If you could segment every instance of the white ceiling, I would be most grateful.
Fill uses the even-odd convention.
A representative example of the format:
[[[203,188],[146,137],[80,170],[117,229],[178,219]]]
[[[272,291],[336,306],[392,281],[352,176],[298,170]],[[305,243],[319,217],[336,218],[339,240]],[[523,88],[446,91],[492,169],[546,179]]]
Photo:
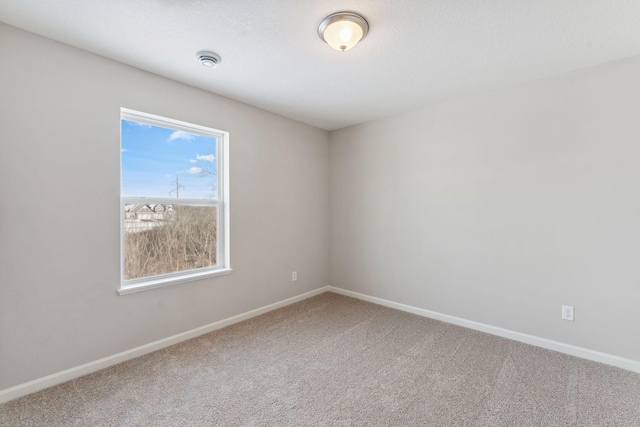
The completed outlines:
[[[509,86],[640,54],[640,0],[226,0],[0,0],[0,21],[110,58],[328,130],[332,130],[455,98]],[[343,9],[363,14],[370,24],[370,33],[358,46],[344,53],[333,50],[318,38],[317,26],[325,16]],[[222,64],[212,71],[201,67],[194,57],[198,50],[212,50],[222,56]]]

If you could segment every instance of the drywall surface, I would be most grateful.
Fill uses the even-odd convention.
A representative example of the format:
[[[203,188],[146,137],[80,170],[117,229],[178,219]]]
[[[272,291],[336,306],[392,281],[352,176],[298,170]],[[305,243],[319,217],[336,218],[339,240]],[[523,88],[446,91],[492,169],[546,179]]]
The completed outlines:
[[[330,257],[331,285],[344,289],[635,360],[640,360],[640,309],[640,155],[640,57],[636,57],[569,74],[334,131],[330,135]],[[575,322],[561,321],[561,305],[575,306]]]
[[[0,390],[189,330],[328,285],[328,132],[126,66],[0,23],[0,265]],[[117,295],[120,278],[120,177],[120,107],[137,110],[219,129],[230,131],[231,275],[121,296]],[[291,282],[291,271],[298,271],[298,281]],[[215,79],[215,70],[201,69]]]

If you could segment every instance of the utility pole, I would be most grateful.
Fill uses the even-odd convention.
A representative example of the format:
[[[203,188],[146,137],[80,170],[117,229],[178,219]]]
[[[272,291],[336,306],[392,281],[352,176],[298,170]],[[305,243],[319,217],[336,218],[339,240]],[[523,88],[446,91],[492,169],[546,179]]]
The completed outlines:
[[[168,193],[171,194],[172,192],[176,192],[176,197],[178,200],[179,196],[179,190],[180,188],[184,188],[184,186],[179,184],[179,177],[180,176],[176,175],[176,180],[171,183],[174,184],[175,184],[175,189],[172,190]]]

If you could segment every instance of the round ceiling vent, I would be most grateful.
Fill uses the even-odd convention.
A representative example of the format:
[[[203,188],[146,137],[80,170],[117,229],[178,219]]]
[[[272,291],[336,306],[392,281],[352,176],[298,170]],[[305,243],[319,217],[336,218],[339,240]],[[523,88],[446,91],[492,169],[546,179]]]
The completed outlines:
[[[213,52],[205,51],[201,51],[196,54],[198,60],[203,67],[210,69],[214,68],[221,63],[221,57],[217,54]]]

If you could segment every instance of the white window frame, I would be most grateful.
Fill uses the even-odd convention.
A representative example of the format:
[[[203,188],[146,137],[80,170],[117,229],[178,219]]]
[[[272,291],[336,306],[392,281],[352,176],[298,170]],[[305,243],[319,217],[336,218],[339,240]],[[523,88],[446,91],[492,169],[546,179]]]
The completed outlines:
[[[229,136],[228,132],[125,108],[121,108],[120,115],[120,134],[122,139],[122,119],[191,133],[216,138],[217,180],[217,199],[179,199],[179,204],[185,204],[197,206],[217,206],[217,231],[216,266],[126,280],[124,276],[124,238],[125,234],[124,213],[125,204],[149,204],[153,203],[168,204],[176,204],[176,198],[134,197],[126,197],[122,195],[122,157],[120,161],[120,248],[121,282],[118,291],[120,295],[132,293],[207,278],[229,274],[232,270],[230,262],[229,215]]]

